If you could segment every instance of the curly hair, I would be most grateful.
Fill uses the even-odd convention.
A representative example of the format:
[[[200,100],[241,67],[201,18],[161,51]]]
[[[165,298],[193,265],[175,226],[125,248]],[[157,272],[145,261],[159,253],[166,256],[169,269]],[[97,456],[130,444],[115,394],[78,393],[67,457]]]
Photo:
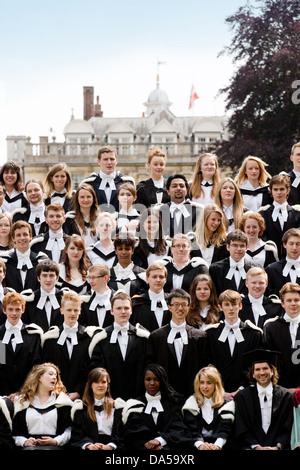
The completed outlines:
[[[62,392],[66,393],[66,388],[62,382],[59,368],[54,364],[50,362],[45,362],[45,363],[34,365],[28,374],[22,387],[20,391],[20,401],[23,402],[28,401],[32,401],[38,390],[39,385],[40,381],[40,377],[45,373],[46,373],[49,368],[55,369],[57,377],[57,382],[54,389],[54,393],[58,396]]]

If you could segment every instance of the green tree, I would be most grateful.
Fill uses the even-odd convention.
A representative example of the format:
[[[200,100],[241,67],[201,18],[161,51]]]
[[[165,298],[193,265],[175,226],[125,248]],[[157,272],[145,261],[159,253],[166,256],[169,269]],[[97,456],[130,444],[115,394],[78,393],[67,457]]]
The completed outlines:
[[[239,8],[237,12],[225,20],[234,34],[230,45],[224,48],[221,54],[227,54],[232,57],[234,72],[228,86],[219,91],[226,96],[226,110],[229,116],[228,128],[230,135],[228,141],[220,142],[217,151],[221,164],[237,168],[248,154],[258,156],[269,164],[269,173],[274,174],[290,168],[289,156],[292,145],[300,139],[300,0],[257,0],[254,5],[249,3]]]

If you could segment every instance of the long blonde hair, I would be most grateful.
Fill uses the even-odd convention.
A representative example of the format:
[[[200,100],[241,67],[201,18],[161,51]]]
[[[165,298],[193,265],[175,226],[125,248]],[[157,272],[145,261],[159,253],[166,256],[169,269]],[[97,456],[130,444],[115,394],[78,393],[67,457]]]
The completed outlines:
[[[235,189],[235,194],[233,200],[233,212],[234,224],[237,229],[241,218],[245,210],[245,206],[239,189],[237,185],[234,180],[230,177],[225,177],[219,184],[216,192],[215,201],[216,205],[221,209],[224,216],[225,226],[227,231],[229,226],[229,222],[226,216],[223,211],[223,204],[221,194],[221,190],[225,182],[231,182]]]
[[[201,212],[195,228],[195,237],[197,242],[202,249],[204,249],[210,244],[220,247],[226,238],[226,234],[225,217],[222,210],[215,204],[210,204],[206,206]],[[218,213],[221,217],[221,222],[219,226],[216,230],[210,239],[207,226],[207,222],[209,215],[214,212]]]
[[[225,393],[220,372],[213,365],[209,364],[209,365],[199,370],[195,377],[194,382],[194,396],[196,400],[199,407],[203,405],[204,401],[204,397],[200,391],[200,383],[201,375],[205,375],[214,385],[214,391],[212,396],[213,408],[218,408],[224,403]]]
[[[215,173],[212,179],[213,183],[211,193],[211,197],[214,198],[216,190],[220,181],[219,169],[218,162],[218,158],[215,154],[209,153],[205,153],[200,155],[196,164],[194,173],[192,181],[189,192],[190,197],[199,198],[204,195],[204,191],[201,184],[203,179],[201,168],[204,158],[209,157],[213,158],[215,162]]]
[[[244,181],[247,180],[246,170],[246,166],[249,161],[255,161],[258,165],[260,169],[260,174],[258,180],[259,184],[263,186],[267,186],[267,180],[271,178],[271,176],[265,169],[268,164],[266,164],[263,160],[258,157],[254,156],[249,156],[244,159],[244,160],[236,176],[235,181],[239,187],[240,186],[241,186]]]
[[[46,362],[44,363],[35,365],[28,374],[26,378],[22,388],[20,392],[20,402],[32,401],[37,392],[39,384],[40,378],[50,367],[56,370],[57,376],[57,382],[55,386],[54,392],[57,396],[62,392],[66,393],[66,389],[61,379],[60,372],[59,368],[54,364],[50,362]]]
[[[45,196],[50,197],[54,189],[54,185],[52,180],[51,178],[57,173],[61,171],[64,171],[66,175],[66,183],[65,187],[66,191],[66,198],[71,198],[72,194],[72,181],[71,174],[66,164],[64,163],[59,163],[54,165],[53,165],[48,172],[45,178],[44,183]]]

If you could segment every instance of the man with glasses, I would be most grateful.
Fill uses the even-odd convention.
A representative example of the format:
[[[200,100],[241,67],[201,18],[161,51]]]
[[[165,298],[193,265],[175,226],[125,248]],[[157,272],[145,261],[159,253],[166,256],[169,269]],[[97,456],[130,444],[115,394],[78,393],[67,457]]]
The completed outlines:
[[[95,326],[105,328],[113,323],[113,317],[110,312],[111,308],[111,299],[115,293],[115,291],[107,286],[110,276],[110,270],[107,265],[98,263],[93,265],[89,269],[87,279],[91,289],[88,294],[81,296],[82,301],[81,310],[81,314],[79,318],[79,323],[85,326]]]
[[[162,327],[150,333],[147,345],[147,363],[153,362],[160,364],[166,371],[168,375],[170,383],[177,392],[182,394],[184,400],[193,393],[193,382],[196,374],[204,365],[204,356],[205,340],[206,336],[204,332],[191,326],[186,323],[186,318],[190,302],[190,295],[182,289],[173,289],[168,298],[168,307],[171,313],[171,319],[169,323]]]

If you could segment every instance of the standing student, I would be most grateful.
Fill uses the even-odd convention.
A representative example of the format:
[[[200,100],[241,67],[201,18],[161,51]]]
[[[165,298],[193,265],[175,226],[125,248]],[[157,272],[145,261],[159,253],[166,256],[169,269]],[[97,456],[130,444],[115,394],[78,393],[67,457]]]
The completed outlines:
[[[119,186],[118,190],[119,210],[117,214],[117,232],[128,233],[135,234],[135,231],[139,223],[140,214],[135,206],[136,197],[136,187],[129,183],[124,183]]]
[[[247,260],[245,256],[248,248],[248,238],[245,233],[239,230],[235,230],[229,233],[226,239],[226,247],[229,253],[229,257],[211,264],[209,268],[209,273],[215,285],[218,297],[225,289],[235,290],[242,294],[247,294],[247,288],[245,284],[246,273],[251,267],[257,265],[254,262]]]
[[[86,179],[83,182],[90,184],[94,189],[101,212],[105,211],[114,212],[119,210],[119,202],[117,196],[117,189],[122,183],[129,182],[135,186],[135,180],[131,177],[123,174],[117,170],[117,166],[118,160],[116,151],[112,146],[107,145],[100,148],[98,152],[97,162],[99,166],[99,173],[93,173]]]
[[[170,321],[171,315],[167,305],[167,295],[164,291],[164,287],[167,279],[167,268],[158,262],[154,262],[146,269],[146,281],[148,284],[148,290],[143,294],[132,296],[132,313],[131,322],[135,325],[138,323],[145,327],[150,332],[164,325]]]
[[[119,398],[114,399],[111,394],[110,389],[110,377],[107,371],[102,368],[95,368],[89,372],[82,398],[82,400],[77,400],[75,405],[72,408],[72,431],[70,444],[72,449],[85,450],[122,450],[122,441],[120,436],[121,416],[125,402]]]
[[[300,206],[291,206],[288,203],[288,199],[290,191],[290,178],[286,175],[280,174],[272,177],[269,183],[270,193],[273,199],[272,203],[260,208],[259,213],[264,217],[266,228],[263,236],[264,240],[272,240],[277,246],[279,260],[280,259],[285,256],[285,250],[282,243],[282,239],[283,235],[288,229],[300,226]]]
[[[63,450],[67,445],[70,439],[71,433],[71,410],[73,402],[68,395],[60,376],[60,372],[57,366],[52,363],[45,363],[34,366],[28,375],[14,405],[13,432],[13,438],[18,449],[23,450]]]
[[[247,156],[244,160],[237,174],[236,181],[242,196],[245,207],[254,212],[258,212],[260,207],[268,204],[270,197],[268,190],[268,180],[272,177],[266,170],[267,165],[261,158],[254,156]]]
[[[65,213],[63,207],[58,203],[54,204],[49,204],[46,208],[46,223],[48,228],[44,233],[37,236],[33,238],[31,242],[31,246],[32,250],[38,253],[40,251],[44,252],[51,259],[58,263],[60,262],[62,252],[65,246],[67,235],[63,230],[63,226],[65,221]]]
[[[44,181],[45,197],[44,201],[46,206],[53,204],[61,204],[66,214],[70,209],[71,202],[73,193],[72,186],[72,179],[70,171],[65,163],[57,163],[51,167],[46,176]]]
[[[149,208],[157,203],[164,203],[169,201],[169,197],[166,190],[166,178],[163,177],[167,161],[167,155],[162,149],[156,146],[151,146],[147,153],[147,163],[146,165],[150,173],[150,179],[140,181],[137,185],[137,204],[142,205],[146,208]]]
[[[288,390],[278,384],[277,358],[278,352],[269,350],[259,349],[250,351],[247,357],[249,368],[248,378],[251,386],[246,387],[237,394],[234,399],[235,403],[235,420],[234,439],[237,450],[289,450],[293,417],[293,394]]]
[[[0,172],[0,183],[2,183],[5,193],[5,197],[3,202],[1,206],[2,211],[6,211],[12,213],[16,209],[22,207],[27,207],[29,203],[24,193],[24,186],[22,174],[21,169],[19,165],[12,161],[6,161],[2,166]]]
[[[43,185],[41,181],[37,179],[32,179],[27,181],[25,187],[25,193],[29,203],[28,207],[24,208],[15,209],[12,213],[12,219],[13,223],[19,220],[24,220],[31,225],[32,231],[33,236],[39,235],[40,233],[44,233],[47,229],[47,225],[45,219],[45,205],[43,200],[44,190]]]
[[[222,382],[222,378],[218,370],[214,366],[210,365],[203,368],[196,374],[194,382],[194,393],[186,401],[182,409],[183,419],[192,434],[193,445],[200,450],[222,450],[225,446],[231,436],[234,419],[234,403],[225,399],[225,392]]]
[[[214,203],[214,199],[217,188],[220,181],[220,175],[219,171],[218,158],[215,154],[209,153],[205,153],[200,155],[196,164],[193,177],[189,189],[189,196],[191,200],[201,204],[205,207],[206,205]]]
[[[90,337],[85,328],[78,321],[81,309],[81,299],[77,293],[70,291],[63,295],[61,301],[61,314],[63,317],[63,322],[61,326],[52,326],[42,335],[42,359],[45,363],[51,361],[59,367],[62,379],[65,386],[71,399],[74,400],[81,397],[83,392],[87,376],[89,359],[88,354],[88,349],[90,341]]]
[[[41,341],[42,329],[34,324],[24,324],[22,318],[25,308],[25,301],[22,295],[16,292],[9,292],[3,297],[2,308],[3,312],[6,317],[5,323],[0,326],[1,355],[0,376],[0,395],[5,395],[9,396],[13,399],[16,393],[18,393],[28,373],[34,365],[40,362],[41,358]]]
[[[145,369],[142,377],[144,386],[144,393],[139,396],[127,401],[122,414],[123,422],[122,435],[124,439],[125,450],[144,451],[172,450],[177,452],[179,448],[183,451],[187,449],[191,442],[191,437],[188,429],[183,422],[180,411],[180,405],[181,401],[180,397],[172,387],[169,382],[168,377],[164,368],[157,364],[148,364]]]
[[[81,313],[79,319],[79,323],[86,326],[97,326],[103,328],[107,327],[113,323],[113,317],[110,312],[111,308],[111,300],[115,292],[115,291],[108,286],[110,271],[106,265],[98,263],[91,266],[88,271],[87,278],[91,291],[81,297],[82,298]]]
[[[110,269],[117,261],[113,240],[114,234],[116,227],[116,221],[114,215],[108,212],[103,212],[98,215],[96,223],[96,231],[98,239],[94,244],[87,247],[87,255],[90,260],[92,264],[103,263],[107,265]]]
[[[300,387],[300,375],[299,354],[298,350],[299,346],[300,334],[299,324],[300,320],[300,287],[298,283],[287,282],[281,289],[279,293],[284,312],[281,316],[270,319],[264,323],[264,348],[275,350],[281,353],[278,363],[279,373],[280,373],[279,384],[293,390]]]
[[[111,390],[112,396],[121,398],[125,400],[140,395],[142,388],[142,372],[146,363],[146,349],[149,333],[146,329],[138,325],[134,326],[129,322],[132,312],[131,298],[124,292],[119,291],[115,294],[111,301],[111,313],[114,319],[114,323],[100,332],[96,332],[93,337],[89,348],[90,362],[90,369],[97,367],[104,367],[108,372],[111,379]]]
[[[1,257],[6,263],[6,268],[5,285],[14,289],[15,291],[20,292],[27,289],[36,290],[39,286],[35,269],[38,263],[44,259],[48,259],[46,253],[35,253],[30,247],[30,243],[32,239],[32,230],[30,224],[21,220],[14,223],[12,229],[12,239],[15,245],[14,249],[5,251],[1,253]]]
[[[238,186],[232,178],[228,177],[222,179],[217,188],[215,198],[215,202],[217,206],[221,209],[224,215],[224,221],[227,233],[227,234],[234,230],[238,229],[239,223],[242,216],[248,209],[244,205]]]
[[[190,302],[190,295],[182,289],[173,289],[168,298],[168,307],[171,313],[171,319],[169,323],[151,332],[148,340],[147,351],[147,363],[154,362],[159,364],[165,369],[172,387],[186,399],[190,394],[193,388],[193,381],[197,371],[204,365],[205,357],[204,358],[206,340],[204,332],[187,324],[186,319]]]
[[[90,263],[87,257],[85,244],[83,239],[80,235],[74,234],[66,237],[65,247],[63,251],[59,265],[60,272],[58,284],[61,288],[66,287],[80,294],[85,294],[88,289],[88,283],[86,278],[88,269],[90,265]]]
[[[219,297],[219,306],[220,310],[224,315],[224,320],[212,325],[207,326],[205,330],[206,336],[207,349],[206,364],[213,364],[221,374],[225,391],[225,397],[232,400],[241,388],[247,385],[247,381],[244,374],[245,370],[245,366],[242,354],[256,348],[262,347],[263,337],[262,330],[247,320],[243,322],[239,319],[239,314],[242,308],[242,295],[233,290],[225,290]]]

